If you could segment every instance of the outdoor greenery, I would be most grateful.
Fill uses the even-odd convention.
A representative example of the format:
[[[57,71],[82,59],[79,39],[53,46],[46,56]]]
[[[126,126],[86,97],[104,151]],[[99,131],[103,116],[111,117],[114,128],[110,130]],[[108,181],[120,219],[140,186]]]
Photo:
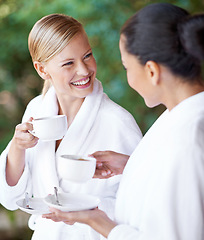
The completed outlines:
[[[185,8],[191,12],[198,12],[204,10],[204,3],[200,0],[172,0],[168,1],[132,0],[28,0],[0,0],[0,103],[0,154],[13,135],[15,127],[20,122],[26,106],[30,100],[41,92],[43,80],[39,78],[34,69],[32,64],[27,45],[27,37],[34,23],[40,18],[45,15],[53,13],[63,13],[72,16],[82,22],[89,37],[98,66],[97,78],[101,80],[103,84],[104,90],[109,96],[113,100],[120,104],[132,113],[144,134],[165,108],[161,106],[149,110],[145,105],[143,99],[134,91],[129,86],[126,79],[126,74],[121,65],[120,56],[118,45],[120,29],[124,22],[128,18],[136,11],[142,7],[150,3],[161,2],[169,2]]]
[[[125,72],[122,67],[118,45],[120,28],[128,17],[129,17],[137,10],[147,4],[160,1],[138,0],[80,0],[59,0],[55,1],[51,0],[0,0],[0,32],[1,36],[0,41],[0,134],[0,152],[4,149],[13,134],[15,126],[21,121],[22,115],[28,102],[41,92],[43,80],[38,77],[32,65],[27,45],[27,39],[29,32],[36,21],[43,16],[52,13],[64,13],[74,17],[83,23],[91,42],[98,66],[98,71],[97,76],[102,82],[106,93],[115,101],[124,107],[132,113],[136,119],[144,134],[152,124],[164,108],[162,107],[157,107],[153,109],[148,109],[145,105],[143,99],[128,86]],[[183,0],[171,1],[164,2],[170,2],[186,8],[191,11],[203,9],[203,3],[199,0]]]

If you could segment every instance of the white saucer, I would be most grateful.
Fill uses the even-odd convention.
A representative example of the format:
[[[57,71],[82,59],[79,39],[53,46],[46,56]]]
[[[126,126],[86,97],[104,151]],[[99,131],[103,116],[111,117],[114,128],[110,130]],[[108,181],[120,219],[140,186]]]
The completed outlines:
[[[27,213],[32,214],[40,215],[50,213],[49,208],[44,202],[42,198],[30,198],[30,203],[29,201],[30,207],[33,209],[26,208],[25,199],[21,199],[16,202],[17,206],[18,204],[19,209]]]
[[[73,193],[58,193],[58,198],[61,205],[56,204],[56,200],[55,195],[48,195],[45,199],[44,197],[44,201],[49,207],[53,207],[62,211],[77,211],[93,209],[93,208],[97,207],[100,201],[97,197],[85,194]]]

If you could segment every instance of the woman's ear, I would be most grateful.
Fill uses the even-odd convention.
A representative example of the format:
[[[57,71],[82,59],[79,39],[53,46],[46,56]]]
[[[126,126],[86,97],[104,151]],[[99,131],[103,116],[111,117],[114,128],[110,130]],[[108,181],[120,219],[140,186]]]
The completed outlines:
[[[152,84],[153,85],[155,86],[159,84],[160,82],[160,68],[158,64],[156,62],[152,61],[147,61],[145,65],[145,70],[147,74],[148,79],[149,79]]]
[[[50,76],[46,70],[45,65],[43,63],[36,61],[35,60],[33,64],[34,66],[34,67],[41,78],[45,80],[50,79]]]

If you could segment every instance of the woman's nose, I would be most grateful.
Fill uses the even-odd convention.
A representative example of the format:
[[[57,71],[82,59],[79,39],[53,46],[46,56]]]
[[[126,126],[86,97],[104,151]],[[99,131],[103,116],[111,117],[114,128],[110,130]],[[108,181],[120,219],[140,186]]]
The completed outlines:
[[[77,67],[77,74],[83,76],[87,76],[89,73],[88,67],[87,66],[84,62],[80,62]]]

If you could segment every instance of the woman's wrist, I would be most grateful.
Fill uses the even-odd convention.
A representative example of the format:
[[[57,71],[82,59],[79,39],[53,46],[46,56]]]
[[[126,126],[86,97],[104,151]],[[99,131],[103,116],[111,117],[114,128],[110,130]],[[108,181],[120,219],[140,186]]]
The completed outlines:
[[[88,225],[92,227],[92,228],[98,232],[106,238],[107,238],[112,229],[117,225],[116,223],[109,218],[108,217],[105,213],[99,210],[97,212],[93,212],[93,217],[90,218],[89,221]]]

